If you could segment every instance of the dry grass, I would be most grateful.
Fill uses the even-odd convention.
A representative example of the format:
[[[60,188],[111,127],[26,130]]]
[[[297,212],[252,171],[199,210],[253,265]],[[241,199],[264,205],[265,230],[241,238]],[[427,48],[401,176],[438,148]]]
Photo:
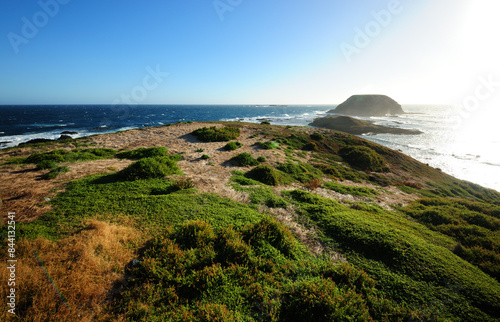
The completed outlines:
[[[89,321],[97,318],[101,319],[106,317],[101,313],[114,283],[121,279],[125,265],[134,258],[133,252],[126,244],[130,242],[139,242],[140,234],[132,228],[116,225],[100,221],[92,220],[86,223],[86,229],[75,235],[56,242],[52,242],[45,239],[39,239],[32,241],[21,240],[17,245],[18,257],[16,272],[17,304],[17,317],[21,320],[44,321]],[[48,274],[62,295],[67,300],[67,304],[62,299],[54,287],[50,282],[36,255],[35,250],[43,263]],[[4,269],[0,273],[0,285],[7,285],[8,271]],[[5,300],[7,288],[3,286],[0,290],[0,296]],[[2,309],[0,320],[6,321],[8,313]]]

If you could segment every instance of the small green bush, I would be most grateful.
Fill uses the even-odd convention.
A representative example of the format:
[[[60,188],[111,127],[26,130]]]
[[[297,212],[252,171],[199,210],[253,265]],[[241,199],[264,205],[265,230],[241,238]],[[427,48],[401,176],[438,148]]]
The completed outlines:
[[[157,147],[145,148],[141,147],[136,149],[124,152],[119,153],[118,152],[117,157],[123,159],[127,159],[136,160],[144,158],[159,157],[166,156],[168,152],[168,150],[164,147]]]
[[[237,141],[235,142],[231,142],[227,143],[224,147],[225,150],[230,151],[235,150],[241,147],[242,147],[243,144]]]
[[[316,141],[320,141],[324,139],[324,135],[320,134],[322,133],[315,132],[314,133],[310,135],[310,137],[311,139]]]
[[[262,162],[260,163],[266,162],[266,158],[263,156],[259,156],[257,159],[257,161]]]
[[[205,154],[204,153],[201,157],[201,159],[205,160],[210,159],[210,156],[209,156]]]
[[[304,163],[300,163],[296,164],[296,163],[289,162],[287,163],[281,164],[276,168],[279,170],[290,175],[295,179],[303,183],[307,182],[314,179],[321,179],[322,175],[321,171],[308,164]]]
[[[231,162],[239,166],[255,166],[259,164],[259,161],[258,161],[250,154],[246,152],[238,154],[230,159]]]
[[[271,125],[270,121],[265,120],[267,121],[263,121],[259,124],[264,125]]]
[[[59,175],[70,171],[69,167],[65,166],[58,166],[60,167],[56,167],[53,169],[48,173],[42,176],[42,179],[48,180],[56,178]]]
[[[133,163],[118,173],[120,177],[126,180],[136,180],[143,179],[162,178],[171,174],[178,173],[180,170],[175,161],[172,160],[166,157],[159,157],[155,158],[144,158],[137,161]]]
[[[195,130],[192,134],[196,136],[200,140],[206,142],[220,142],[233,140],[238,138],[240,134],[240,130],[234,127],[230,127],[218,128],[213,126],[209,128],[205,127]]]
[[[256,143],[260,148],[265,149],[275,149],[279,147],[278,143],[277,143],[273,141],[268,141],[264,142],[258,142]]]
[[[387,166],[383,157],[369,147],[361,146],[347,146],[349,147],[342,148],[339,152],[344,159],[350,164],[359,168],[362,170],[365,170],[377,172],[385,172],[389,170],[388,166]]]
[[[289,182],[282,172],[276,170],[268,165],[261,165],[254,168],[245,174],[246,177],[256,180],[267,185],[276,186],[280,184]]]
[[[57,167],[57,163],[55,161],[51,160],[43,160],[37,163],[37,168],[40,169],[53,169]]]
[[[195,152],[202,153],[200,152],[204,152],[204,149],[202,148],[198,148]]]

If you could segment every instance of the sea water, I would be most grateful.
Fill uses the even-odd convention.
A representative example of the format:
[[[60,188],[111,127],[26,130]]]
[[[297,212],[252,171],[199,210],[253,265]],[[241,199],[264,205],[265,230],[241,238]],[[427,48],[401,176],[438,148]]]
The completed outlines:
[[[32,106],[0,106],[0,148],[12,146],[36,138],[57,139],[63,131],[78,132],[70,136],[75,138],[89,135],[107,133],[136,128],[156,126],[183,121],[240,121],[258,123],[267,120],[273,124],[306,126],[316,118],[326,115],[328,111],[334,109],[337,105],[155,105],[126,106],[114,105],[86,105]],[[500,191],[500,140],[499,136],[483,135],[480,131],[472,130],[464,126],[460,115],[451,106],[437,105],[402,105],[407,114],[396,116],[362,118],[382,125],[421,130],[424,134],[416,135],[373,134],[367,133],[361,136],[367,139],[399,151],[456,177],[476,183]]]

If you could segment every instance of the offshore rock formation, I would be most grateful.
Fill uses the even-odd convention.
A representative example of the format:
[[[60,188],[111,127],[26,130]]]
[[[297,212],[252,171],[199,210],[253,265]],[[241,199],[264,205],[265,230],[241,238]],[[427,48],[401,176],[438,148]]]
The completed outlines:
[[[418,130],[403,129],[399,128],[375,125],[371,122],[357,119],[347,116],[327,116],[325,117],[317,118],[311,123],[308,125],[319,127],[336,130],[348,133],[357,135],[369,133],[378,134],[382,133],[399,134],[421,134],[422,132]]]
[[[357,116],[384,116],[388,114],[392,115],[403,114],[405,113],[401,107],[396,101],[385,95],[353,95],[335,109],[328,112],[333,113]]]

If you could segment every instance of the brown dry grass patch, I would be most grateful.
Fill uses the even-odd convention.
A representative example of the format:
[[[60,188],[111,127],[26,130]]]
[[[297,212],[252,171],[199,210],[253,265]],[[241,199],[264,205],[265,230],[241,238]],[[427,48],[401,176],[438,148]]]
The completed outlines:
[[[17,244],[16,285],[17,303],[16,307],[17,319],[22,320],[45,321],[87,321],[106,318],[103,310],[106,306],[114,283],[122,278],[125,265],[135,257],[129,243],[138,243],[141,237],[139,232],[132,228],[95,220],[86,221],[86,229],[73,236],[54,242],[40,238],[32,241],[22,240]],[[50,282],[36,255],[35,250],[43,263],[48,274],[66,300],[67,305]],[[0,273],[0,285],[7,285],[9,271],[4,269]],[[0,287],[0,296],[5,300],[7,295],[7,287]],[[0,320],[7,320],[9,314],[4,308],[0,316]]]

